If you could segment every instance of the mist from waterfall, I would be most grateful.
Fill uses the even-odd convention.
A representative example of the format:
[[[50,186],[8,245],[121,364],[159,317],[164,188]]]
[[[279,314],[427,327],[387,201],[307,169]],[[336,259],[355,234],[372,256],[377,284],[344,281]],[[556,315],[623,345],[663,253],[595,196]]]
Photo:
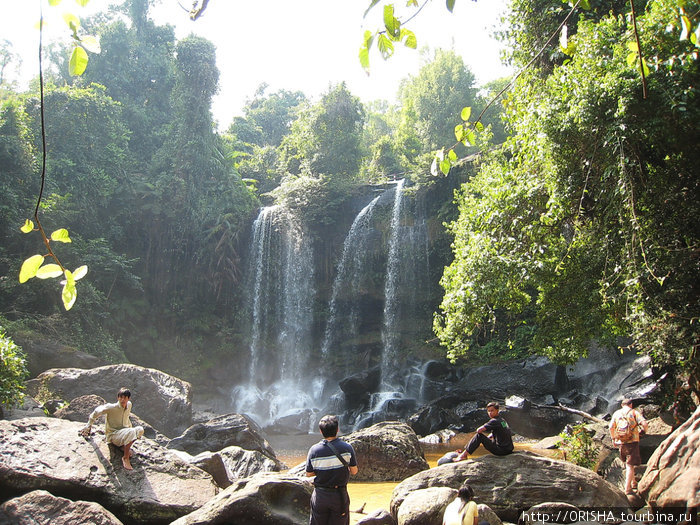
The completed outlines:
[[[232,399],[235,412],[252,414],[260,424],[265,424],[291,411],[314,406],[314,394],[309,392],[309,362],[311,357],[314,289],[313,253],[309,239],[293,216],[282,206],[263,207],[253,225],[251,248],[250,286],[252,290],[250,347],[249,352],[249,382],[234,388]]]

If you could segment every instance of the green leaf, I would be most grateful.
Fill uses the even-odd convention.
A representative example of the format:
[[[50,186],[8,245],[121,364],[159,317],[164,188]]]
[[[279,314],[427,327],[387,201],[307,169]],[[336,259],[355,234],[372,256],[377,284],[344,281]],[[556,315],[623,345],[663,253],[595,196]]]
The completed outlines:
[[[60,4],[61,0],[49,0],[49,5],[52,6],[58,6]]]
[[[639,48],[637,42],[635,41],[629,41],[628,43],[627,41],[626,47],[631,51],[635,53],[637,53],[639,52]]]
[[[23,233],[29,233],[34,230],[34,224],[32,220],[26,219],[24,225],[19,229]]]
[[[95,36],[88,35],[81,37],[81,43],[84,48],[88,51],[92,53],[99,54],[101,51],[101,46],[99,40]]]
[[[468,130],[466,134],[466,140],[469,144],[474,145],[475,145],[476,141],[476,136],[473,130]],[[467,145],[466,142],[465,145]]]
[[[78,4],[82,7],[86,7],[90,0],[75,0],[77,4]]]
[[[51,263],[40,267],[36,273],[36,277],[42,279],[53,278],[61,276],[63,273],[63,271],[59,265]]]
[[[679,40],[682,41],[688,40],[690,34],[692,29],[692,23],[688,16],[684,15],[680,15],[682,30]]]
[[[448,158],[453,162],[457,161],[457,155],[454,150],[450,149],[448,153]]]
[[[380,34],[377,43],[378,48],[382,56],[385,60],[391,57],[394,52],[394,48],[393,44],[384,34]]]
[[[637,60],[638,54],[636,53],[629,53],[626,58],[626,61],[629,67],[634,67]]]
[[[580,4],[579,4],[581,8],[585,10],[589,10],[591,9],[590,2],[589,0],[581,0]]]
[[[400,28],[401,24],[399,20],[395,18],[394,13],[394,6],[391,4],[389,4],[384,6],[384,24],[388,34],[391,39],[395,40],[399,39],[400,35]]]
[[[462,142],[464,140],[464,136],[465,132],[463,124],[459,124],[455,126],[454,131],[455,137],[458,142]]]
[[[75,76],[80,76],[85,70],[87,66],[88,60],[88,56],[85,50],[81,46],[76,46],[73,50],[69,63],[69,71],[70,75]]]
[[[369,74],[370,69],[369,58],[369,51],[367,47],[363,45],[360,49],[359,53],[359,57],[360,63],[363,69]]]
[[[455,5],[455,0],[446,0],[446,5],[447,9],[452,13]]]
[[[478,132],[483,132],[484,130],[484,126],[482,122],[480,121],[479,121],[475,123],[475,127]]]
[[[19,282],[23,283],[36,276],[38,270],[44,261],[44,256],[37,254],[25,260],[22,265],[20,270],[19,277]]]
[[[74,278],[72,274],[69,270],[65,270],[64,274],[66,279],[63,283],[63,288],[61,296],[64,306],[65,310],[70,310],[75,302],[77,298],[77,292]]]
[[[62,228],[51,233],[51,240],[59,242],[68,243],[72,242],[69,236],[68,229]]]
[[[87,264],[82,266],[78,267],[73,273],[73,277],[75,281],[77,281],[81,279],[87,274],[88,270]]]
[[[81,23],[79,18],[75,15],[71,13],[64,13],[63,18],[66,23],[73,32],[76,32],[78,28],[80,28]]]
[[[647,61],[642,61],[642,67],[644,75],[645,76],[649,76],[650,74],[650,70],[646,62]]]
[[[401,37],[404,41],[404,45],[409,48],[413,49],[417,49],[417,40],[415,35],[412,30],[405,29],[401,29]]]
[[[451,162],[449,158],[446,158],[441,161],[439,166],[441,171],[444,175],[448,175],[451,167]]]
[[[471,115],[471,107],[464,107],[461,111],[460,115],[462,120],[464,121],[468,121]]]

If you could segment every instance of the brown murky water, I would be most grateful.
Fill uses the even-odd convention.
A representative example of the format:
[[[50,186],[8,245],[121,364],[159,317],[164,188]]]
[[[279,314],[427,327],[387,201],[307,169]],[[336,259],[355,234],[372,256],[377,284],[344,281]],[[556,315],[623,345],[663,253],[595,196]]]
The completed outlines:
[[[378,509],[384,509],[389,510],[391,497],[393,490],[399,482],[355,482],[351,481],[347,488],[350,495],[351,525],[355,524],[368,514]],[[308,448],[320,440],[320,435],[306,435],[286,437],[272,436],[269,440],[279,459],[291,468],[305,461]],[[474,434],[459,434],[453,438],[449,444],[427,445],[422,445],[425,457],[431,468],[436,466],[439,458],[448,452],[463,448],[473,435]],[[525,444],[515,443],[516,450],[530,450],[529,446]],[[483,447],[479,447],[473,456],[480,456],[487,453]],[[359,468],[372,468],[360,464]],[[361,509],[363,513],[355,512]]]

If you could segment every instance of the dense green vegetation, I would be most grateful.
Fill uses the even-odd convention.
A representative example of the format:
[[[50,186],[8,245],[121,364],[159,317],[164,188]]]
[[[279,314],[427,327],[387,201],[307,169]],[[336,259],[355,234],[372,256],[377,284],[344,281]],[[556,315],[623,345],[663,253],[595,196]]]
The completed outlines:
[[[646,100],[635,57],[629,58],[633,34],[629,18],[599,4],[600,10],[581,17],[569,32],[572,49],[570,58],[555,52],[521,77],[507,100],[509,141],[485,158],[478,175],[464,186],[458,197],[460,216],[453,224],[455,260],[442,277],[446,293],[434,328],[453,358],[488,352],[494,340],[511,344],[524,337],[530,352],[542,353],[566,364],[585,354],[592,339],[615,345],[630,335],[632,347],[650,355],[658,368],[674,371],[676,396],[698,390],[698,270],[699,156],[698,46],[683,39],[677,1],[651,1],[637,20],[642,46],[650,70]],[[561,3],[544,1],[535,12],[532,1],[515,1],[511,16],[515,24],[513,59],[520,65],[533,54],[520,58],[520,42],[539,41],[541,29],[552,21],[538,18],[546,6],[560,9]],[[697,13],[698,3],[686,2],[686,12]]]
[[[698,392],[698,142],[698,5],[697,1],[652,0],[637,6],[637,27],[648,72],[643,84],[628,2],[589,0],[590,10],[577,9],[566,23],[568,39],[550,38],[571,9],[559,0],[513,0],[508,18],[509,60],[517,67],[527,67],[510,91],[482,117],[486,129],[472,142],[454,135],[465,106],[476,116],[507,81],[479,87],[462,57],[444,49],[427,54],[424,68],[401,82],[396,106],[383,102],[364,104],[343,84],[332,86],[316,101],[301,93],[259,87],[225,133],[215,132],[210,105],[219,83],[213,44],[198,36],[176,41],[172,28],[157,26],[147,18],[149,0],[128,0],[123,7],[84,23],[90,32],[100,35],[102,53],[93,56],[83,77],[69,77],[57,63],[44,91],[48,145],[47,186],[41,212],[48,229],[68,227],[74,242],[63,247],[68,268],[87,263],[92,273],[80,285],[80,297],[71,312],[61,314],[60,295],[46,292],[54,283],[33,280],[21,286],[14,278],[25,255],[41,248],[39,240],[18,234],[18,228],[32,212],[37,193],[41,146],[37,89],[22,93],[0,76],[0,192],[0,315],[10,333],[44,333],[109,360],[125,359],[189,377],[246,348],[243,278],[250,226],[260,203],[282,202],[320,235],[359,186],[405,176],[419,189],[438,186],[430,168],[436,150],[454,147],[455,158],[481,153],[448,172],[446,188],[463,184],[455,200],[442,188],[433,207],[453,238],[452,254],[442,253],[444,299],[433,324],[450,359],[483,362],[541,353],[566,364],[586,354],[591,341],[632,347],[650,355],[659,371],[669,370],[674,394]],[[386,41],[411,44],[410,35],[398,28]],[[7,44],[0,44],[3,68],[15,58]]]

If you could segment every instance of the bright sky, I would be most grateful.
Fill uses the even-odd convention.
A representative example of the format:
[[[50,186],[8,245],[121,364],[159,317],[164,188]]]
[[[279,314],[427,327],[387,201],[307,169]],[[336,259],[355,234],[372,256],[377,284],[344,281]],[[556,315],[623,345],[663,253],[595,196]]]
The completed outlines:
[[[369,0],[212,0],[201,18],[193,23],[176,0],[160,0],[152,14],[157,23],[175,24],[178,39],[194,32],[212,41],[217,46],[217,61],[220,72],[220,90],[214,102],[213,112],[221,128],[225,129],[262,82],[269,83],[271,92],[282,89],[303,91],[307,96],[316,98],[331,85],[345,80],[351,92],[365,101],[380,99],[394,101],[399,82],[410,74],[415,74],[424,60],[419,51],[397,46],[397,53],[388,61],[382,60],[375,48],[370,56],[371,74],[367,75],[359,64],[358,53],[365,29],[378,29],[382,22],[382,8],[378,5],[363,19]],[[480,84],[510,74],[509,70],[500,63],[498,43],[490,36],[499,25],[507,0],[459,0],[451,15],[442,0],[432,0],[407,27],[416,33],[419,47],[455,49],[474,72]],[[22,88],[37,72],[38,31],[34,28],[39,18],[39,0],[0,0],[0,8],[4,14],[0,19],[0,39],[11,40],[15,52],[22,56],[22,71],[5,73],[20,79]],[[42,0],[48,26],[46,39],[68,38],[68,31],[60,15],[63,10],[80,15],[98,10],[109,4],[108,0],[91,0],[87,11],[70,0],[64,0],[59,7],[48,7],[47,0]],[[397,9],[406,3],[402,0],[396,0]],[[181,0],[182,5],[189,6],[191,1]]]

